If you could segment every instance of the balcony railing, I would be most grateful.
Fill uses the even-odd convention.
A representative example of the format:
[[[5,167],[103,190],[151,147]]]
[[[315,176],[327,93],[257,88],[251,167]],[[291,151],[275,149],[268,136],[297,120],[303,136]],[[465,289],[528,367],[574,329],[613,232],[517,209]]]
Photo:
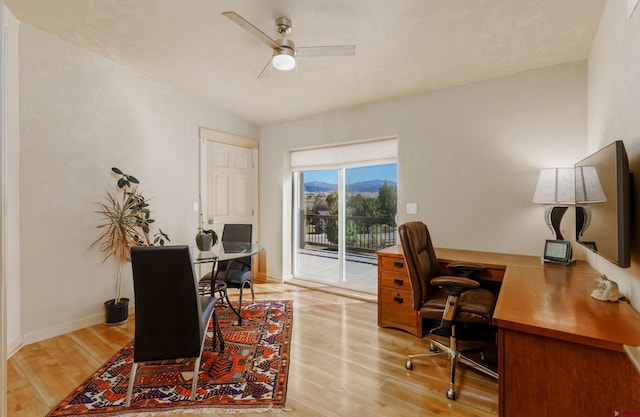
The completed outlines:
[[[345,245],[348,250],[353,252],[372,253],[380,249],[391,246],[396,244],[396,226],[394,218],[386,218],[355,216],[346,216],[345,221]],[[338,240],[338,215],[306,214],[303,241],[306,247],[314,247],[337,248]]]

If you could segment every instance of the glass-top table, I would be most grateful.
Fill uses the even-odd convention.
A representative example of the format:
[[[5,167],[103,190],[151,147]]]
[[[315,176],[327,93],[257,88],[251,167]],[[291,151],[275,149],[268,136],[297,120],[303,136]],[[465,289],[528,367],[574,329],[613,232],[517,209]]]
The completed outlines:
[[[240,311],[241,305],[236,309],[230,301],[228,295],[225,280],[216,281],[216,263],[226,261],[232,262],[235,260],[255,255],[265,250],[261,245],[254,243],[232,242],[218,242],[210,251],[200,251],[196,248],[192,248],[193,260],[194,264],[200,264],[213,263],[210,275],[210,286],[211,296],[215,296],[215,293],[219,293],[222,297],[226,299],[228,305],[238,318],[238,324],[242,325],[242,319]],[[229,272],[230,263],[225,270]],[[201,278],[201,282],[208,278]]]
[[[255,255],[263,251],[264,249],[261,245],[254,243],[232,242],[220,242],[213,246],[212,251],[200,251],[196,248],[192,248],[193,260],[195,264],[212,263],[223,261],[228,261]]]

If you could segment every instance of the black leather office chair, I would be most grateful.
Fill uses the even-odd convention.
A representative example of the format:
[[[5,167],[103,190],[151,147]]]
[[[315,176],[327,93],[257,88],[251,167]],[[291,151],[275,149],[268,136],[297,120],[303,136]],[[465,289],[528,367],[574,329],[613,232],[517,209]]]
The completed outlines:
[[[188,246],[161,246],[157,247],[131,247],[131,259],[133,274],[135,302],[135,323],[134,360],[130,375],[126,399],[126,406],[130,405],[136,373],[140,363],[187,358],[196,358],[192,383],[191,400],[195,399],[199,369],[208,323],[213,317],[215,342],[223,351],[224,343],[215,314],[216,297],[203,297],[198,294],[197,279]]]
[[[468,356],[469,351],[458,350],[458,340],[457,327],[481,325],[484,335],[495,336],[495,329],[490,325],[497,298],[491,291],[481,288],[479,283],[468,277],[483,269],[482,265],[467,263],[449,264],[448,268],[461,276],[442,276],[427,226],[421,222],[409,222],[399,226],[399,233],[413,292],[413,307],[421,318],[439,321],[438,325],[429,331],[431,335],[449,337],[449,346],[435,337],[430,338],[430,353],[410,354],[405,365],[408,370],[413,369],[413,359],[423,357],[448,356],[451,362],[450,385],[446,394],[449,399],[454,400],[456,395],[455,388],[455,375],[457,362],[463,363],[497,380],[498,374],[485,364]],[[474,328],[473,337],[479,336]]]

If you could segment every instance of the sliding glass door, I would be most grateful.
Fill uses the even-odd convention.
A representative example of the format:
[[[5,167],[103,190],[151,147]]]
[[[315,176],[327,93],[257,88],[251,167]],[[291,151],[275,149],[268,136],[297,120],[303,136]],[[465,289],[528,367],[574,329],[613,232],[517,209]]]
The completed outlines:
[[[396,162],[388,164],[367,165],[334,169],[294,171],[294,198],[296,215],[294,221],[294,277],[323,284],[333,285],[370,293],[377,293],[377,259],[374,251],[396,244],[397,170]]]
[[[297,207],[293,230],[296,237],[294,249],[294,276],[298,278],[307,279],[318,283],[335,284],[339,282],[341,265],[338,255],[339,242],[338,221],[340,211],[338,197],[339,170],[316,170],[316,171],[294,172],[294,196]]]
[[[343,233],[345,258],[343,280],[348,286],[369,292],[377,292],[377,258],[375,251],[396,244],[396,225],[395,221],[397,202],[397,164],[376,165],[348,168],[344,170],[345,183],[344,198],[345,203],[344,216],[340,219],[344,224]]]

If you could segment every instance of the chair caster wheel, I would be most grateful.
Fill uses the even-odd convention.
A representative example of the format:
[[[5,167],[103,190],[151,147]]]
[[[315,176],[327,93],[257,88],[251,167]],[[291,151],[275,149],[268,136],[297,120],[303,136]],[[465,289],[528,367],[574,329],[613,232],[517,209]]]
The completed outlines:
[[[436,346],[431,342],[429,345],[429,350],[432,352],[436,352],[437,350]]]
[[[409,370],[413,370],[413,364],[410,358],[405,364],[405,368]]]
[[[455,400],[456,395],[454,390],[452,389],[448,389],[446,393],[447,398],[451,400]]]

